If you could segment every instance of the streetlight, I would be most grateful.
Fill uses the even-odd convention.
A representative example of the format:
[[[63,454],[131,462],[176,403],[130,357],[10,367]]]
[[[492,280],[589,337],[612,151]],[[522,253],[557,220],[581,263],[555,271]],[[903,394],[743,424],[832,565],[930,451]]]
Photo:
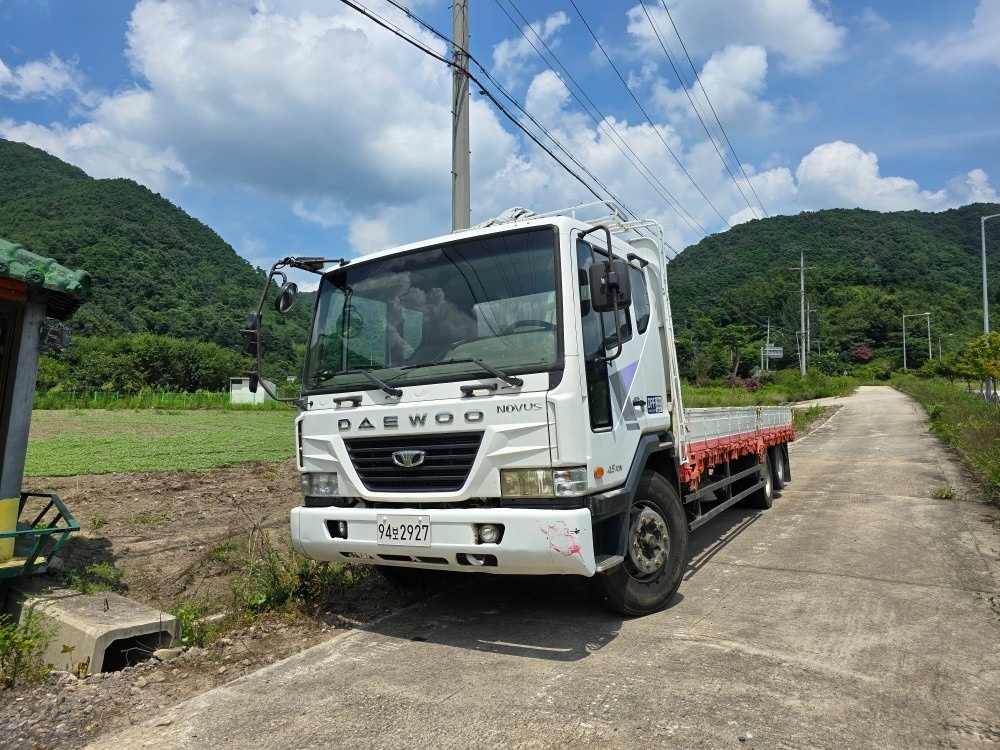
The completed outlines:
[[[1000,213],[981,217],[982,268],[983,290],[984,335],[988,335],[990,331],[988,305],[987,282],[986,247],[985,224],[986,221],[993,218],[1000,217]],[[986,384],[986,395],[987,399],[991,399],[992,387],[992,378],[987,377]]]
[[[983,291],[984,329],[984,334],[990,333],[988,309],[987,280],[986,249],[985,222],[990,219],[1000,217],[1000,213],[981,217],[982,266]]]
[[[907,370],[906,345],[906,325],[905,320],[909,317],[918,317],[927,316],[928,344],[929,362],[932,358],[932,355],[930,325],[930,312],[926,312],[919,314],[902,315],[903,325],[903,369]]]

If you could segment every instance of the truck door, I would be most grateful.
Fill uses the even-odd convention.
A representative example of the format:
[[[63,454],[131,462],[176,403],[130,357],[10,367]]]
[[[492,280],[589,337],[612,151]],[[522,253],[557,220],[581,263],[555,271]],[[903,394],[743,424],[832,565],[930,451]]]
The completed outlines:
[[[641,435],[645,432],[647,418],[644,352],[647,342],[656,340],[647,333],[650,316],[648,295],[642,272],[634,268],[630,270],[633,292],[633,306],[627,310],[619,310],[617,321],[613,312],[597,313],[591,309],[588,267],[605,256],[595,255],[587,241],[577,240],[578,277],[580,289],[582,341],[591,434],[591,463],[605,467],[607,485],[612,486],[624,480]],[[604,361],[618,350],[618,336],[616,330],[621,333],[622,353],[612,361]]]

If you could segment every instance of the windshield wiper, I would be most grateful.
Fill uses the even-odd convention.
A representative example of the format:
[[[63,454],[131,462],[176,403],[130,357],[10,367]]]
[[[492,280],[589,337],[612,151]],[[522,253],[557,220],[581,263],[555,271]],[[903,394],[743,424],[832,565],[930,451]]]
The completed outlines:
[[[352,369],[343,374],[360,374],[366,377],[370,382],[390,396],[398,398],[402,396],[403,392],[402,390],[391,386],[374,376],[371,372],[361,369]]]
[[[408,370],[439,365],[444,365],[464,363],[473,363],[485,370],[495,377],[503,381],[509,385],[519,387],[523,385],[523,379],[508,374],[478,358],[455,358],[435,361],[407,366],[400,369],[404,370]]]

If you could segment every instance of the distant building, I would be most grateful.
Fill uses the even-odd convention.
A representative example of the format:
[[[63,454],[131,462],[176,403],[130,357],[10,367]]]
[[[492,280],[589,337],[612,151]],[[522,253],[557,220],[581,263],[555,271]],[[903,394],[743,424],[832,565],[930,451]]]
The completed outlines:
[[[234,377],[230,379],[230,402],[235,404],[238,403],[248,403],[257,404],[265,402],[269,397],[262,387],[258,386],[257,393],[252,393],[249,387],[250,379],[247,377]],[[275,385],[271,381],[261,380],[273,391],[275,391]]]

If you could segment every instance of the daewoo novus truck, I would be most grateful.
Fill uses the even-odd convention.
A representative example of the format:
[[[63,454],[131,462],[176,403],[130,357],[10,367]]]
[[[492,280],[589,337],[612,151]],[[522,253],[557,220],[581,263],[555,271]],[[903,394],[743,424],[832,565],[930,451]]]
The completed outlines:
[[[651,613],[666,605],[679,587],[688,559],[688,534],[738,501],[766,510],[790,476],[787,446],[794,436],[788,407],[683,408],[660,227],[652,222],[626,222],[610,204],[610,216],[588,222],[571,213],[540,215],[519,209],[479,227],[353,259],[288,258],[274,265],[266,285],[288,266],[314,271],[321,277],[307,347],[295,435],[303,501],[290,512],[293,547],[312,559],[379,566],[392,580],[423,571],[532,575],[557,574],[582,577],[606,605],[629,616]],[[268,286],[256,313],[251,314],[244,331],[248,351],[258,355],[251,381],[258,379],[260,320]],[[285,279],[275,304],[287,310],[295,287]]]

